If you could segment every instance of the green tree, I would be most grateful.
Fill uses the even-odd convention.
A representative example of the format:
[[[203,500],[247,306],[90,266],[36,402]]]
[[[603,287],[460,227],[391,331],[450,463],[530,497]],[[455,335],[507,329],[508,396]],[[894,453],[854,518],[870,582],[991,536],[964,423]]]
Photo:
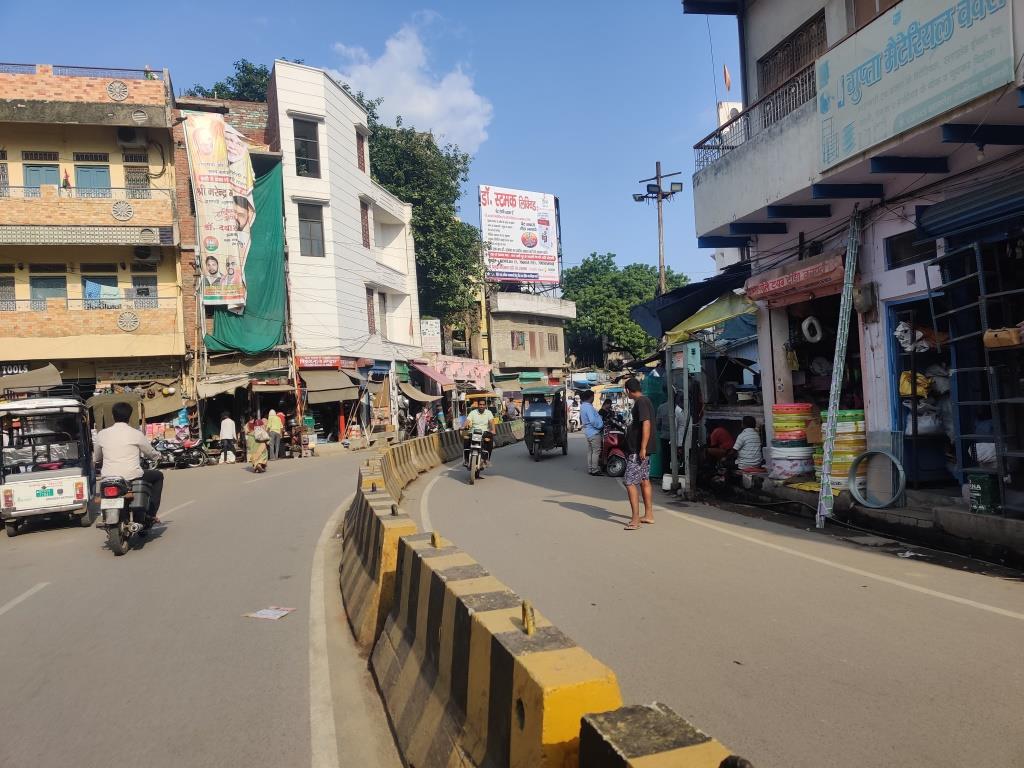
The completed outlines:
[[[209,89],[197,83],[185,91],[183,95],[205,98],[262,102],[266,101],[271,71],[266,65],[258,65],[244,58],[233,63],[235,73],[215,83]],[[303,59],[292,59],[294,63],[303,63]]]
[[[454,144],[438,144],[433,135],[405,125],[399,116],[394,126],[384,125],[379,116],[380,99],[370,99],[360,91],[352,94],[368,111],[371,176],[390,192],[413,206],[412,225],[415,241],[420,307],[422,315],[440,318],[444,327],[446,351],[450,351],[451,329],[458,326],[465,327],[467,340],[480,328],[477,294],[483,279],[482,245],[477,227],[461,221],[458,216],[461,187],[467,181],[471,158]]]
[[[593,252],[580,265],[563,270],[562,279],[564,297],[576,303],[577,318],[566,325],[568,348],[582,362],[600,364],[604,350],[623,351],[636,358],[648,355],[657,347],[658,340],[652,338],[638,325],[629,318],[631,307],[655,297],[658,283],[658,272],[656,267],[646,264],[630,264],[620,269],[615,260],[616,254]],[[670,290],[688,283],[687,276],[666,269],[666,287]]]

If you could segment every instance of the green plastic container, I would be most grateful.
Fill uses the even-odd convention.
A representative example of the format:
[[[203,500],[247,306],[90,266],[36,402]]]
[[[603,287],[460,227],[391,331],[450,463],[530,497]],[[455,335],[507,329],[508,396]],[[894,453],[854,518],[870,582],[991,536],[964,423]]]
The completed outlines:
[[[999,486],[996,476],[984,474],[967,474],[969,489],[969,503],[971,512],[981,514],[998,514],[1001,508]]]

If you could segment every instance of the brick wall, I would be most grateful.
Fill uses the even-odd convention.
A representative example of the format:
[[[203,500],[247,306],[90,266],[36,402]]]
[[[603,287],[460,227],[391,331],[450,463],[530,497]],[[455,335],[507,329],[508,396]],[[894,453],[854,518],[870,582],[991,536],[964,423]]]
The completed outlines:
[[[21,99],[35,101],[50,101],[119,104],[136,104],[161,105],[166,104],[167,96],[164,82],[159,80],[132,79],[122,78],[128,89],[127,99],[116,103],[107,92],[107,85],[118,78],[115,71],[108,77],[54,76],[51,65],[37,65],[37,74],[0,74],[0,99]]]
[[[97,226],[172,226],[174,221],[171,197],[160,190],[152,190],[150,199],[129,199],[134,213],[131,219],[122,222],[112,216],[112,206],[120,198],[85,198],[60,196],[55,185],[42,185],[39,198],[7,197],[0,209],[0,225]]]
[[[49,299],[46,312],[28,311],[0,312],[0,322],[4,336],[19,338],[46,338],[76,336],[112,336],[110,355],[115,356],[121,354],[118,348],[118,340],[131,335],[118,329],[117,322],[121,309],[107,309],[87,310],[79,308],[68,309],[63,299]],[[140,327],[132,333],[140,335],[174,335],[176,327],[176,309],[172,308],[135,310],[141,320]]]

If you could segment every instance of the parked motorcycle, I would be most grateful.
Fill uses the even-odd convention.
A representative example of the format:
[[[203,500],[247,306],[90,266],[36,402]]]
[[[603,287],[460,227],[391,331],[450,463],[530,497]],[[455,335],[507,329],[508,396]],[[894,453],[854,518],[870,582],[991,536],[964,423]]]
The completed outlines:
[[[152,441],[152,445],[161,455],[157,463],[157,467],[191,468],[203,466],[207,463],[207,456],[199,441],[187,440],[180,442],[158,438]]]
[[[469,482],[471,485],[475,484],[475,480],[479,478],[483,467],[489,459],[489,453],[484,446],[484,439],[485,433],[483,429],[479,428],[474,428],[470,435],[468,447],[464,450],[465,456],[465,461],[469,469]]]
[[[608,420],[602,432],[602,442],[599,460],[600,469],[610,477],[623,477],[626,469],[626,435],[625,428],[618,421]]]
[[[109,547],[117,557],[124,555],[130,547],[131,537],[146,531],[152,526],[154,518],[148,515],[150,500],[150,487],[142,478],[130,482],[122,477],[105,477],[100,480],[100,510],[96,522],[96,526],[105,530]]]

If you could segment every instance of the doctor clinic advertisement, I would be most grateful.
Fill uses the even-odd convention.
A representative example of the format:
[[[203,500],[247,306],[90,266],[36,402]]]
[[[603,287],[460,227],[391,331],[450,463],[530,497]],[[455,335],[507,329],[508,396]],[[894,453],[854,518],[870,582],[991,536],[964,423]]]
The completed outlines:
[[[558,285],[559,281],[558,240],[555,196],[549,194],[480,185],[479,194],[482,239],[486,247],[485,256],[486,279],[495,282],[501,281]]]
[[[197,251],[202,279],[202,299],[204,304],[225,306],[233,312],[242,313],[246,301],[245,264],[250,244],[251,227],[256,215],[253,199],[254,175],[247,144],[243,136],[225,123],[222,114],[184,111],[186,144],[193,190],[197,228]]]

